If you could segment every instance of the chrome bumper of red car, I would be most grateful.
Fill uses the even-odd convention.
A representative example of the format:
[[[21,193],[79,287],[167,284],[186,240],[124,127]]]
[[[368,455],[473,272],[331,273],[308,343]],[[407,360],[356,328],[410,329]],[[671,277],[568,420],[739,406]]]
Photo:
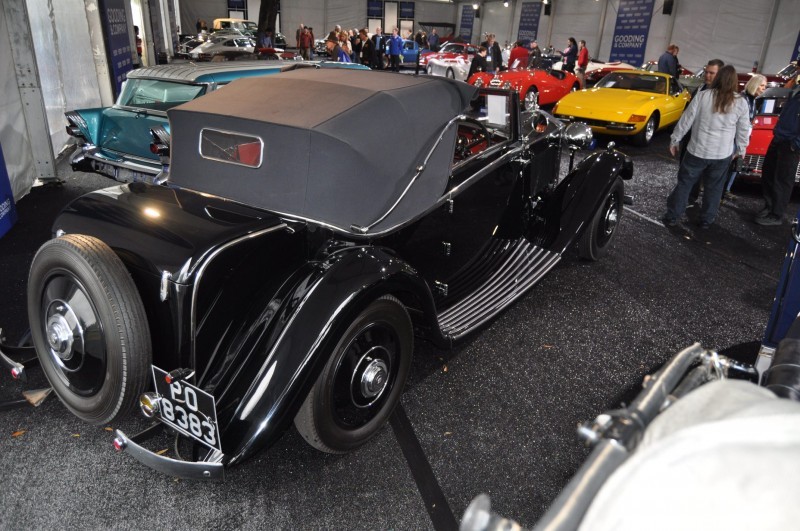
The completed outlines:
[[[198,480],[215,480],[220,481],[224,480],[224,465],[220,462],[203,461],[199,462],[184,461],[163,456],[146,449],[129,438],[120,430],[115,430],[114,446],[119,451],[124,452],[148,467],[171,476],[187,479]],[[222,458],[222,453],[215,452],[211,458]]]

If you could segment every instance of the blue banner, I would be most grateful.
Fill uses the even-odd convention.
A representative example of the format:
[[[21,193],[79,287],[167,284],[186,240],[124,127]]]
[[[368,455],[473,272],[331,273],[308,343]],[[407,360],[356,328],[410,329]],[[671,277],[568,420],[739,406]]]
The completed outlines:
[[[129,31],[133,31],[132,26],[127,19],[124,0],[103,0],[102,4],[101,17],[105,32],[105,39],[112,76],[112,81],[115,87],[115,96],[120,93],[122,83],[127,79],[127,73],[133,69],[131,50]]]
[[[2,146],[0,146],[0,237],[6,234],[11,228],[17,220],[17,214],[15,208],[15,204],[7,171],[2,151]]]
[[[653,10],[654,0],[620,0],[610,56],[610,61],[623,61],[638,67],[643,62]]]
[[[415,6],[414,2],[399,2],[399,19],[414,19],[415,11]]]
[[[462,8],[460,31],[459,35],[465,42],[469,43],[471,42],[474,20],[475,11],[471,5],[464,5]]]
[[[370,19],[383,19],[384,10],[383,0],[368,0],[367,5],[367,17]]]
[[[798,32],[798,36],[792,55],[791,61],[800,61],[800,32]]]
[[[537,39],[538,27],[540,19],[542,2],[524,2],[522,6],[518,31],[518,41],[533,41]]]

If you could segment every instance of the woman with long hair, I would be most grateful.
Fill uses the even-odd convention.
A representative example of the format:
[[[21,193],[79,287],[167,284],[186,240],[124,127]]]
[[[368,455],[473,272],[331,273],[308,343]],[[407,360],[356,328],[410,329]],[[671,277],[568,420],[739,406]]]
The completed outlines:
[[[748,143],[751,126],[748,106],[743,97],[737,93],[738,86],[736,72],[732,66],[728,65],[721,68],[709,89],[698,93],[680,119],[671,136],[670,154],[677,158],[681,139],[691,130],[691,138],[678,172],[677,183],[667,199],[667,211],[662,220],[667,227],[675,226],[683,216],[692,186],[701,178],[704,188],[703,200],[698,224],[700,228],[707,228],[715,221],[729,166],[736,149],[736,155],[743,156]]]

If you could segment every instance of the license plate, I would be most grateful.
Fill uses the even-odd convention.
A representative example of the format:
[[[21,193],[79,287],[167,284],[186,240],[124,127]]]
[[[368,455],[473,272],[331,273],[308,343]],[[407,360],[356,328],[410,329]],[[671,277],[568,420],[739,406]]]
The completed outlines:
[[[100,173],[109,177],[116,179],[117,173],[117,169],[112,165],[100,162],[95,162],[95,169]]]
[[[221,451],[221,446],[217,422],[215,400],[212,395],[184,381],[166,382],[167,373],[158,367],[152,366],[152,370],[156,391],[159,396],[159,405],[157,416],[161,421],[188,437],[211,448]]]

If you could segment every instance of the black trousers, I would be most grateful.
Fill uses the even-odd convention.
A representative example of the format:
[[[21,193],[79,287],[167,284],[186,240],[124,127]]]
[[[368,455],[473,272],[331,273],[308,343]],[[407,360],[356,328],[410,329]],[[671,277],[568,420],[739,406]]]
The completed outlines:
[[[797,169],[800,162],[800,151],[792,151],[790,141],[773,139],[769,146],[765,157],[761,182],[765,205],[775,216],[783,216],[785,212],[790,199],[795,180]]]

